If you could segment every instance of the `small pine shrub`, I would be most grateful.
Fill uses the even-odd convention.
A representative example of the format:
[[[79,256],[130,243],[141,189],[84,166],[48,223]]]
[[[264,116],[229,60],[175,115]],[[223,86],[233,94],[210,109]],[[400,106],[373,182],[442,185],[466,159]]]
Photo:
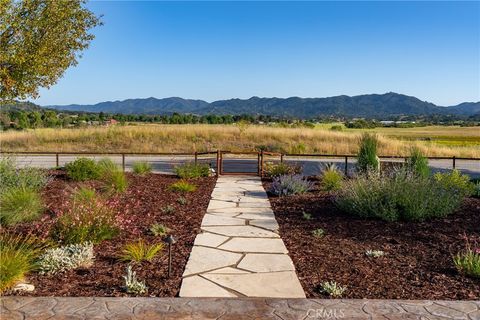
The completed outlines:
[[[112,238],[118,234],[118,228],[116,224],[114,213],[110,207],[100,198],[96,197],[92,199],[78,198],[74,197],[71,208],[60,216],[57,221],[55,226],[52,231],[53,238],[66,244],[75,244],[87,242],[98,243]]]
[[[181,205],[186,205],[187,203],[187,199],[184,197],[179,197],[177,200],[177,202]]]
[[[144,261],[152,261],[154,257],[162,251],[164,247],[163,243],[159,243],[150,245],[148,245],[142,240],[138,240],[138,241],[131,243],[126,244],[122,250],[120,257],[120,260],[125,261],[132,261],[138,263]]]
[[[175,212],[175,207],[171,205],[166,205],[163,209],[162,207],[162,212],[166,214],[171,214]]]
[[[407,160],[407,168],[412,172],[420,176],[424,177],[428,177],[430,174],[430,169],[428,165],[428,160],[422,153],[418,148],[413,148],[410,156]]]
[[[309,191],[313,188],[313,183],[309,182],[308,180],[304,178],[300,175],[283,175],[274,178],[271,188],[271,192],[278,196],[285,196],[299,194],[303,194]]]
[[[323,282],[321,285],[322,292],[323,292],[333,297],[341,297],[347,289],[346,287],[340,285],[333,281],[329,282]]]
[[[43,203],[39,192],[33,189],[26,187],[12,187],[3,192],[0,196],[0,221],[1,225],[11,226],[23,222],[32,221],[38,218],[41,214],[43,210]]]
[[[380,166],[380,162],[377,154],[378,140],[376,135],[367,133],[364,133],[361,138],[359,144],[360,142],[360,148],[357,157],[357,166],[359,171],[364,173],[371,171],[379,171]]]
[[[328,191],[333,191],[341,189],[342,183],[342,175],[334,164],[328,164],[323,171],[321,175],[321,186],[323,190]]]
[[[73,269],[90,267],[93,263],[94,256],[93,243],[88,243],[66,245],[58,248],[47,249],[39,258],[37,263],[41,274],[53,274]]]
[[[209,164],[196,163],[198,164],[192,163],[186,163],[186,164],[178,166],[175,167],[175,172],[179,178],[184,179],[191,179],[203,177],[208,177],[210,173],[210,169],[208,165]]]
[[[473,278],[480,278],[480,247],[472,248],[469,242],[467,241],[465,250],[461,251],[457,255],[453,257],[453,261],[456,267],[459,272]]]
[[[170,229],[162,224],[155,223],[150,226],[150,231],[154,236],[161,237],[167,235],[170,231]]]
[[[142,294],[146,293],[148,289],[144,282],[138,280],[136,276],[136,272],[133,271],[131,266],[130,264],[127,268],[127,274],[123,277],[125,281],[125,289],[127,293],[136,294]]]
[[[67,164],[65,167],[67,174],[72,180],[77,181],[95,180],[100,178],[100,168],[94,160],[86,158],[79,158],[74,161]]]
[[[189,182],[184,180],[180,180],[180,181],[174,183],[168,187],[169,190],[178,192],[182,192],[186,193],[188,192],[192,192],[196,191],[197,187]]]
[[[316,229],[312,231],[312,235],[318,238],[321,238],[325,236],[325,231],[323,229],[319,228],[320,229]]]
[[[152,168],[151,164],[145,161],[139,161],[133,163],[133,172],[136,174],[140,175],[144,175],[148,174],[152,172]]]
[[[291,175],[300,174],[302,170],[300,166],[289,164],[285,162],[276,163],[270,162],[266,162],[264,165],[264,175],[267,177],[275,177],[283,175]]]
[[[41,248],[40,246],[36,244],[34,239],[28,236],[26,237],[21,237],[18,235],[13,235],[9,233],[3,232],[0,236],[0,294],[14,286],[17,282],[22,280],[27,273],[35,269],[35,260],[39,253]]]

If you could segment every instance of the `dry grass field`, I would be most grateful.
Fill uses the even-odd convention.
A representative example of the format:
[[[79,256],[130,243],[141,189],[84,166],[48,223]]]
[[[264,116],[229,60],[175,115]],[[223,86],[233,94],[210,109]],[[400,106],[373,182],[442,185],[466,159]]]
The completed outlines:
[[[358,137],[365,131],[376,132],[380,140],[380,155],[407,155],[412,146],[417,146],[428,156],[447,156],[480,157],[480,128],[476,127],[465,128],[461,127],[387,128],[380,128],[368,130],[348,129],[339,132],[330,130],[331,125],[322,125],[315,128],[283,128],[264,126],[250,126],[244,129],[233,125],[138,125],[109,127],[94,127],[74,129],[39,129],[20,132],[11,131],[0,133],[1,147],[3,151],[119,152],[199,152],[218,149],[236,151],[261,149],[278,152],[297,153],[356,154],[358,146]]]

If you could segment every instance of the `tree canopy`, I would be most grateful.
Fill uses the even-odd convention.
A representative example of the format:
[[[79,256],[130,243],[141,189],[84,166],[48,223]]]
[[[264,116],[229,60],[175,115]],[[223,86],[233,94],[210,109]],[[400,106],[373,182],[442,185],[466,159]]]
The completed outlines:
[[[76,65],[81,56],[81,52],[87,48],[95,36],[90,32],[92,28],[101,24],[101,20],[85,7],[86,0],[61,0],[57,1],[47,0],[0,0],[0,102],[15,99],[37,98],[39,87],[48,88],[57,82],[67,68]]]

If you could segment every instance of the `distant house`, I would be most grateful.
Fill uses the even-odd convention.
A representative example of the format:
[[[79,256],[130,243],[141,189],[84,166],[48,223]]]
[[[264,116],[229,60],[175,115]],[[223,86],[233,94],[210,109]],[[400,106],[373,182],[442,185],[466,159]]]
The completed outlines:
[[[110,120],[105,120],[103,124],[106,126],[110,126],[118,124],[118,121],[114,119],[108,119]]]

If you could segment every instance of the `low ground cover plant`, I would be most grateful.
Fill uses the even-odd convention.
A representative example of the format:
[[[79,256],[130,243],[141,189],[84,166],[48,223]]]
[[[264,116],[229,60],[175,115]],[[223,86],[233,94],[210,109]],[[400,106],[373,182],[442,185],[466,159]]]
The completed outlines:
[[[209,164],[197,163],[198,164],[191,162],[193,163],[188,163],[181,165],[175,167],[175,172],[178,177],[182,179],[191,179],[203,177],[208,177],[210,173],[210,169],[208,165]]]
[[[104,200],[97,196],[92,198],[76,196],[74,194],[71,208],[60,216],[52,232],[53,238],[65,244],[75,244],[87,242],[97,243],[112,238],[117,235],[118,231],[113,210],[106,204]]]
[[[24,276],[29,272],[35,269],[35,260],[39,255],[41,248],[32,237],[28,236],[26,237],[3,232],[0,236],[0,293],[11,288],[13,286],[19,281],[23,280]]]
[[[338,190],[341,188],[342,184],[342,180],[343,178],[337,167],[332,163],[331,164],[327,164],[321,174],[321,181],[320,183],[323,190],[328,191],[333,191]]]
[[[139,263],[143,261],[152,261],[154,257],[162,251],[164,247],[163,243],[158,243],[149,245],[143,240],[138,240],[138,241],[126,244],[123,249],[120,255],[120,259],[123,261],[130,261]]]
[[[467,240],[466,244],[465,249],[454,256],[453,260],[456,267],[459,272],[468,276],[475,278],[480,278],[480,246],[475,245],[474,243],[473,248]]]
[[[377,155],[378,143],[378,139],[376,135],[367,133],[364,133],[361,137],[359,142],[360,144],[360,148],[358,152],[357,159],[357,167],[360,172],[377,171],[380,169],[380,161]]]
[[[197,188],[196,186],[184,180],[180,180],[180,181],[174,183],[169,186],[169,190],[174,191],[187,193],[188,192],[194,192]]]
[[[27,187],[30,189],[38,191],[46,185],[49,180],[49,177],[45,170],[29,167],[18,169],[16,168],[14,159],[8,158],[4,158],[0,160],[0,194],[11,188]]]
[[[317,229],[316,229],[312,231],[312,235],[317,238],[321,238],[325,236],[325,230],[320,228],[319,228]]]
[[[273,163],[275,162],[266,162],[264,165],[264,175],[267,177],[275,177],[283,175],[291,175],[300,174],[302,170],[301,167],[293,164],[289,164],[285,162]]]
[[[274,177],[273,182],[271,188],[271,192],[278,196],[285,196],[305,193],[309,191],[313,188],[313,183],[309,181],[305,178],[300,175],[281,175],[283,176]]]
[[[388,175],[381,175],[375,172],[370,172],[351,180],[347,181],[337,197],[336,202],[339,208],[349,213],[364,217],[374,217],[389,221],[405,220],[410,221],[421,221],[429,218],[444,217],[459,208],[464,198],[472,192],[471,185],[467,177],[462,175],[457,170],[447,173],[439,173],[433,177],[423,177],[407,171],[401,170]]]
[[[125,289],[127,293],[136,294],[142,294],[146,293],[148,289],[145,283],[137,279],[136,274],[136,272],[132,270],[132,266],[130,264],[127,268],[127,275],[123,276],[125,283]]]
[[[20,187],[13,187],[6,190],[0,195],[0,221],[1,225],[9,226],[24,222],[32,221],[38,218],[41,214],[43,210],[43,203],[39,192],[31,188],[24,186]]]
[[[178,199],[177,197],[177,203],[179,203],[181,205],[186,205],[188,202],[186,198],[182,196],[181,195]]]
[[[47,249],[38,259],[38,267],[41,274],[53,274],[73,269],[90,267],[93,263],[94,256],[93,245],[92,243],[87,242],[85,243],[68,245],[56,248]]]
[[[340,285],[334,281],[326,281],[328,282],[323,282],[321,285],[321,291],[335,298],[341,297],[347,289],[345,286]]]
[[[377,258],[381,257],[385,255],[384,251],[380,250],[367,250],[365,253],[366,256],[370,257]]]
[[[94,180],[100,178],[100,168],[94,160],[87,158],[79,158],[74,161],[67,164],[65,167],[68,177],[75,181],[81,181]]]
[[[170,231],[170,229],[164,225],[162,224],[155,223],[150,226],[150,231],[154,236],[161,237],[167,235]]]
[[[136,174],[140,175],[144,175],[148,174],[152,172],[152,168],[151,164],[145,161],[138,161],[133,163],[133,172]]]

